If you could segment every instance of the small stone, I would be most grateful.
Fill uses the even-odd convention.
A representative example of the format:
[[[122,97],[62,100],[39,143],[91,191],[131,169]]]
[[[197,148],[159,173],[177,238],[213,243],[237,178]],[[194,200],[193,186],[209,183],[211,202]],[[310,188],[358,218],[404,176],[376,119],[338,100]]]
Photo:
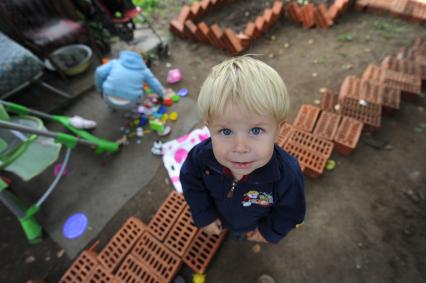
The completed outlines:
[[[356,264],[356,269],[360,270],[361,268],[361,264]]]
[[[276,40],[276,36],[272,35],[271,37],[271,41],[275,41]]]
[[[261,246],[259,244],[255,244],[252,248],[253,253],[259,253],[261,250]]]
[[[313,103],[317,105],[321,104],[320,103],[320,100],[319,99],[315,99]]]
[[[334,107],[335,111],[339,111],[340,109],[340,105],[338,104],[337,103]]]
[[[170,183],[169,178],[165,178],[165,182],[168,186]]]
[[[269,53],[269,58],[274,58],[274,54],[272,52],[270,55]]]
[[[361,248],[363,247],[363,244],[360,242],[358,242],[357,245],[360,249]]]
[[[420,106],[417,107],[418,111],[423,112],[424,111],[424,107]]]
[[[51,258],[48,256],[46,258],[45,256],[45,261],[50,261]]]
[[[312,76],[315,77],[313,78],[318,77],[318,73],[312,73]]]
[[[312,40],[311,38],[308,42],[308,44],[312,45],[314,42],[313,38]]]
[[[61,249],[61,250],[57,252],[56,256],[58,257],[56,258],[61,258],[64,254],[65,250],[64,252],[64,249]]]
[[[318,64],[319,60],[318,62],[318,59],[314,59],[313,62],[314,64]]]
[[[167,62],[166,65],[167,68],[169,68],[173,65],[171,63]]]
[[[367,101],[363,100],[365,99],[361,99],[357,102],[362,106],[367,106]]]
[[[368,53],[372,51],[371,50],[370,48],[366,48],[365,47],[364,52]]]
[[[391,150],[394,148],[390,145],[388,144],[383,148],[386,150]]]
[[[26,263],[28,264],[33,262],[37,259],[33,256],[29,256],[25,259],[25,263]]]
[[[290,44],[289,43],[285,43],[284,45],[284,49],[285,47],[286,49],[290,47]]]
[[[87,229],[88,231],[92,231],[94,229],[90,226],[88,226]]]
[[[243,14],[247,17],[251,16],[250,15],[250,12],[248,11],[247,11]]]

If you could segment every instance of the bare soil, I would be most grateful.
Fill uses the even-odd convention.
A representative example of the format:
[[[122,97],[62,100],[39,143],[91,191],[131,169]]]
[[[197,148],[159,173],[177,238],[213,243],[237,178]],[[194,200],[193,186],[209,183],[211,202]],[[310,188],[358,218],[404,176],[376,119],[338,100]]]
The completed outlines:
[[[364,135],[356,151],[349,158],[333,154],[332,158],[338,163],[335,169],[314,180],[306,179],[306,191],[308,211],[304,227],[290,233],[288,237],[277,245],[261,245],[260,252],[254,252],[255,244],[248,242],[236,242],[226,238],[207,271],[207,282],[256,282],[256,278],[263,273],[271,274],[278,282],[426,282],[426,200],[426,166],[424,161],[426,149],[426,130],[421,130],[426,121],[426,100],[423,95],[414,103],[402,102],[400,111],[392,116],[384,117],[379,131],[372,135]],[[338,92],[341,83],[348,74],[360,76],[369,63],[379,64],[385,56],[395,53],[399,48],[410,45],[417,36],[426,36],[426,29],[420,25],[382,15],[348,12],[331,28],[324,30],[317,29],[307,30],[286,21],[280,23],[264,36],[252,44],[247,53],[256,54],[280,73],[285,81],[291,96],[292,103],[289,121],[293,120],[302,103],[312,103],[319,98],[319,89],[326,87]],[[4,207],[0,206],[0,223],[2,227],[0,235],[0,282],[24,282],[31,278],[45,278],[50,282],[57,282],[71,261],[66,256],[58,257],[59,248],[48,237],[41,245],[33,246],[27,244],[16,221]],[[175,39],[170,45],[172,56],[166,61],[156,61],[152,68],[159,78],[166,78],[169,64],[182,70],[184,80],[174,88],[187,87],[192,97],[196,98],[200,85],[211,67],[229,57],[223,52],[212,47]],[[167,176],[165,169],[160,168],[150,183],[137,194],[110,222],[99,236],[101,249],[129,216],[136,215],[145,222],[149,221],[172,188],[165,180]],[[166,22],[175,16],[178,8],[164,4],[170,12],[159,13],[156,23]],[[188,283],[192,281],[191,271],[185,266],[181,272]],[[237,18],[244,9],[239,6],[238,11],[231,10],[225,12]],[[31,255],[34,261],[26,262]]]

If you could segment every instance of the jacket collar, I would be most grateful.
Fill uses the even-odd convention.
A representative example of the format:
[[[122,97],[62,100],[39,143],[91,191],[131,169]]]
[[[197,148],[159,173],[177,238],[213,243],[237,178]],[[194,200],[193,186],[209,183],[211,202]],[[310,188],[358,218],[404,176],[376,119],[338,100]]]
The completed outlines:
[[[280,168],[280,164],[278,158],[277,146],[275,144],[273,154],[271,159],[266,165],[262,167],[257,169],[247,176],[246,183],[258,184],[261,183],[269,183],[273,182],[277,180],[281,177]],[[224,166],[219,163],[216,159],[213,153],[211,138],[203,142],[202,149],[200,156],[200,160],[205,164],[211,169],[220,174],[224,175]]]

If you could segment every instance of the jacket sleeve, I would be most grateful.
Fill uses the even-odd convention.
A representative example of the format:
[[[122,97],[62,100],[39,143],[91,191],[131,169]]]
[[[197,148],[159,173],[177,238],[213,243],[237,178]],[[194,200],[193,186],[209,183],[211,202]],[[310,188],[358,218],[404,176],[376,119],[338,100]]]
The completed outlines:
[[[163,87],[156,77],[154,75],[149,68],[145,68],[144,73],[144,77],[145,81],[148,85],[154,92],[162,97],[164,97]]]
[[[195,146],[189,153],[180,171],[180,179],[185,199],[189,206],[194,222],[197,227],[203,227],[211,223],[218,218],[218,214],[214,205],[214,201],[205,186],[202,179],[202,169],[196,160],[197,156],[197,150]]]
[[[104,82],[108,76],[112,68],[112,62],[107,63],[98,67],[97,66],[95,77],[95,83],[97,92],[103,93],[102,92],[102,86]]]
[[[258,228],[263,237],[270,243],[277,243],[288,234],[288,232],[294,228],[299,224],[302,224],[305,216],[306,208],[304,190],[304,183],[303,174],[297,164],[297,170],[292,177],[290,174],[291,181],[286,184],[279,184],[278,193],[278,198],[272,208],[272,213],[266,217],[260,220]]]

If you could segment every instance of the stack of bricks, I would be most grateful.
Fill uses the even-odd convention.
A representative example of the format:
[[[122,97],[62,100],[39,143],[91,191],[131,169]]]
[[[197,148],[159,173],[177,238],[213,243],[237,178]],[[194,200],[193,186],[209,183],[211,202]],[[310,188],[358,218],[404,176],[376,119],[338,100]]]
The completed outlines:
[[[63,276],[59,282],[64,283],[97,282],[129,283],[134,282],[145,282],[160,283],[171,282],[184,262],[196,273],[204,273],[209,263],[218,249],[227,232],[217,235],[207,235],[193,224],[191,214],[183,196],[173,191],[164,202],[148,225],[137,218],[131,217],[106,245],[98,255],[91,249],[82,252]]]
[[[336,0],[328,9],[323,2],[317,6],[312,3],[300,5],[295,1],[291,1],[288,5],[287,3],[285,10],[288,17],[291,21],[298,24],[302,24],[304,28],[311,28],[315,26],[322,28],[327,28],[331,26],[336,22],[337,18],[341,16],[349,7],[349,0]]]
[[[355,9],[359,11],[382,12],[388,12],[392,15],[401,17],[414,22],[419,22],[421,23],[426,21],[426,2],[423,0],[356,0],[354,5]]]
[[[331,155],[333,149],[343,155],[350,155],[357,146],[363,130],[371,131],[376,130],[380,127],[383,113],[395,112],[400,106],[400,94],[419,96],[421,85],[421,79],[426,77],[423,69],[426,65],[422,59],[426,59],[426,43],[425,39],[417,38],[413,46],[402,50],[395,56],[388,56],[383,59],[381,66],[369,65],[364,72],[361,79],[354,76],[347,76],[342,84],[338,95],[327,89],[321,89],[321,99],[319,103],[319,107],[303,104],[297,114],[293,124],[284,123],[281,127],[276,143],[298,159],[300,165],[305,175],[315,178],[322,174],[328,159]]]
[[[200,2],[195,2],[192,6],[184,5],[177,19],[171,21],[169,27],[170,31],[181,38],[197,41],[214,46],[216,48],[224,50],[233,55],[241,54],[249,45],[254,40],[258,38],[274,25],[282,15],[284,10],[284,6],[283,2],[278,0],[274,2],[271,8],[266,8],[261,15],[257,16],[255,20],[247,23],[244,31],[238,34],[230,28],[221,28],[218,24],[208,25],[202,20],[202,16],[211,11],[220,8],[237,0],[204,0]]]

